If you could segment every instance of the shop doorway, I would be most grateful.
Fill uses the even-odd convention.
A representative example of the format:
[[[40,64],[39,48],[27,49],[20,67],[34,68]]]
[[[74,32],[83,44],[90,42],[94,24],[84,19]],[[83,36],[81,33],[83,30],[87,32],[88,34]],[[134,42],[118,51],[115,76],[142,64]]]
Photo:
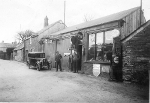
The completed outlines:
[[[77,65],[79,71],[80,70],[81,70],[82,58],[82,45],[78,45],[78,49],[77,50],[79,54],[80,57],[77,63],[78,63],[78,67]]]

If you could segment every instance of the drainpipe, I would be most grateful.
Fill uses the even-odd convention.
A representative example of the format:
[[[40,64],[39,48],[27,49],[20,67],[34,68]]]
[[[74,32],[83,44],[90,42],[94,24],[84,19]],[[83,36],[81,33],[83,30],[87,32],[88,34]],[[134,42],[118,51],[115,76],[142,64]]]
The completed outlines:
[[[94,56],[94,60],[96,60],[97,53],[97,49],[95,48],[97,48],[96,44],[97,40],[96,42],[97,34],[96,32],[95,34],[95,43]]]

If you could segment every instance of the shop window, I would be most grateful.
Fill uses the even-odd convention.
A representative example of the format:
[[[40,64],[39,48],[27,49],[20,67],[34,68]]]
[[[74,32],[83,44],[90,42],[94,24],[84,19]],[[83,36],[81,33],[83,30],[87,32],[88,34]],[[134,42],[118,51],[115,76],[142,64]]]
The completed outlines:
[[[93,34],[89,34],[89,45],[88,56],[88,60],[90,61],[94,60],[106,62],[110,62],[111,57],[112,53],[113,42],[113,38],[119,35],[119,31],[115,29],[116,30],[113,30],[102,32],[97,33]]]
[[[89,48],[88,52],[89,50],[88,54],[89,52],[88,56],[88,60],[94,60],[95,52],[95,34],[90,34],[89,37]]]

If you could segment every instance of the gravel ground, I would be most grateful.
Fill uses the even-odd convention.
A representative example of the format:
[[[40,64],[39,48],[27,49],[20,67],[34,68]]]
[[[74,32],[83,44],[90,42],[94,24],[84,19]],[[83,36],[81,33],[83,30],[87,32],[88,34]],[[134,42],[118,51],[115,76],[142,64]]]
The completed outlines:
[[[107,81],[107,79],[102,77],[96,77],[88,76],[83,74],[79,74],[70,72],[55,72],[55,69],[38,71],[33,68],[29,70],[25,63],[14,61],[0,60],[0,102],[69,102],[100,103],[148,103],[148,88],[141,86],[142,87],[135,86],[137,85],[123,83],[111,82]]]

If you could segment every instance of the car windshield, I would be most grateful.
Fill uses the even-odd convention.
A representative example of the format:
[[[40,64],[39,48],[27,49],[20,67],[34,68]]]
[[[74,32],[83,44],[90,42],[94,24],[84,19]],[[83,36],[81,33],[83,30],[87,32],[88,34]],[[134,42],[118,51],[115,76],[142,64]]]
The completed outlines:
[[[45,53],[30,53],[29,52],[28,57],[35,58],[45,58]]]

